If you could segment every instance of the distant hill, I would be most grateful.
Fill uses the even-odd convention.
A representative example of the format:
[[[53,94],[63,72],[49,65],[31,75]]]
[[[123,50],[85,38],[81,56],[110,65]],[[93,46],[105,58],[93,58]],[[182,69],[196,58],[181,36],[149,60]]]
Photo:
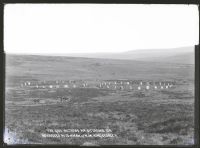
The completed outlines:
[[[47,80],[67,80],[80,79],[84,80],[89,79],[93,80],[98,79],[124,79],[157,80],[177,80],[175,79],[194,80],[194,65],[188,64],[184,64],[157,62],[152,62],[129,60],[110,59],[90,58],[71,57],[59,56],[48,56],[26,55],[12,55],[6,54],[6,80],[10,82],[16,82],[20,80],[32,79]]]
[[[182,48],[163,49],[147,49],[135,50],[126,52],[116,53],[93,53],[67,54],[67,56],[78,57],[98,58],[115,59],[129,60],[146,61],[158,62],[171,63],[190,64],[194,64],[194,47],[180,47]]]

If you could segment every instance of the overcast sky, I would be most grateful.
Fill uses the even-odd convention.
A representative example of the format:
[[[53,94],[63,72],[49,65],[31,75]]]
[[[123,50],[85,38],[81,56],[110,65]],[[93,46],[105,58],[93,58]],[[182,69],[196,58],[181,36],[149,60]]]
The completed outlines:
[[[145,49],[172,48],[188,46],[193,46],[199,42],[199,24],[198,7],[194,5],[152,5],[118,4],[6,4],[4,12],[4,49],[6,53],[70,53],[80,53],[113,52],[119,52],[140,49]]]

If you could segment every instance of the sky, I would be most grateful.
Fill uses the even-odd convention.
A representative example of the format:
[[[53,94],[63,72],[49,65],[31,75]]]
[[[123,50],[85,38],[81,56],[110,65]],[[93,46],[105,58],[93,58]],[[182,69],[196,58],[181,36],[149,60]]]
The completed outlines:
[[[162,5],[128,4],[6,4],[4,11],[4,51],[7,53],[28,53],[26,54],[33,53],[49,54],[60,53],[91,53],[120,52],[141,49],[157,49],[182,47],[189,46],[193,46],[199,43],[199,22],[198,9],[197,5]]]

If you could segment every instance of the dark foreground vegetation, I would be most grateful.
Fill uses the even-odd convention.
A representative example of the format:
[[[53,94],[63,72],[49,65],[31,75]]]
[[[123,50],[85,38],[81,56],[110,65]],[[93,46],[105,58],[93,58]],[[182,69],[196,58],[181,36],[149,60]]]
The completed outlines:
[[[126,61],[127,66],[123,66],[125,63],[123,60],[119,74],[113,74],[113,70],[109,71],[107,65],[120,65],[120,61],[104,61],[105,73],[106,81],[113,76],[116,80],[127,76],[127,71],[129,73],[129,79],[142,79],[155,80],[157,75],[157,80],[169,80],[178,82],[173,89],[159,90],[133,90],[129,91],[123,90],[112,90],[96,88],[64,88],[50,90],[46,89],[37,89],[19,88],[21,82],[29,80],[58,79],[73,79],[68,76],[76,74],[73,78],[78,77],[82,74],[76,72],[79,64],[76,59],[65,59],[71,64],[66,77],[56,65],[66,67],[62,60],[59,61],[57,58],[51,60],[46,57],[39,60],[40,64],[37,61],[30,58],[17,57],[17,58],[12,57],[7,63],[7,74],[8,72],[7,82],[5,104],[5,124],[7,133],[5,138],[9,138],[10,144],[22,144],[26,143],[41,144],[71,144],[82,145],[86,144],[101,145],[127,145],[131,144],[144,145],[178,145],[188,145],[194,143],[194,93],[193,78],[188,69],[193,69],[192,65],[167,65],[163,66],[158,64],[150,67],[155,69],[148,69],[149,73],[145,72],[140,68],[133,68],[132,71],[130,67],[136,64],[131,65],[130,61]],[[109,129],[117,136],[113,137],[101,138],[97,137],[73,138],[42,137],[41,133],[47,133],[47,129]],[[79,66],[79,70],[85,71],[88,70],[88,74],[85,78],[83,72],[81,78],[86,81],[90,81],[103,78],[103,75],[95,75],[92,71],[96,71],[96,67],[100,67],[104,64],[100,61],[87,59],[82,63],[85,67]],[[58,96],[65,96],[70,98],[70,100],[62,102],[58,99]],[[147,65],[150,63],[137,63],[140,64]],[[136,75],[130,75],[130,74],[136,71]],[[37,71],[37,67],[44,68]],[[91,65],[89,71],[87,65]],[[56,75],[55,79],[52,75]],[[40,101],[35,101],[37,99]]]

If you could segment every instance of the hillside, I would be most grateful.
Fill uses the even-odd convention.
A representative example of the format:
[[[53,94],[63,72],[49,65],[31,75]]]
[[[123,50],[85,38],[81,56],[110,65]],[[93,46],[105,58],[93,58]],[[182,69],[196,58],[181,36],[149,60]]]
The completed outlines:
[[[12,55],[6,54],[6,79],[10,81],[16,81],[13,79],[30,79],[51,80],[62,79],[66,80],[73,79],[119,79],[142,79],[158,80],[163,79],[167,80],[176,79],[193,79],[194,71],[194,65],[182,64],[167,63],[157,62],[151,62],[128,60],[101,59],[88,58],[68,57],[63,57],[59,56],[55,57],[51,56]]]
[[[77,58],[57,56],[50,56],[6,55],[6,66],[5,113],[6,139],[5,143],[12,144],[60,144],[83,145],[89,143],[92,145],[188,145],[194,144],[194,65],[130,60],[99,59],[91,58]],[[138,90],[136,86],[131,89],[121,89],[121,85],[130,86],[126,81],[136,80],[148,80],[152,81],[157,80],[166,81],[170,80],[176,84],[170,88],[166,87],[164,89],[152,87],[149,89],[144,89]],[[107,137],[68,137],[68,134],[74,135],[74,133],[63,132],[63,129],[108,129],[113,136]],[[75,79],[84,80],[80,83],[88,83],[90,86],[77,85],[77,87],[71,87],[63,88],[58,80],[76,80]],[[41,85],[50,84],[43,81],[45,80],[56,80],[46,87],[34,87],[22,85],[26,81],[32,81],[36,79],[38,86],[42,81]],[[104,87],[99,87],[95,84],[106,82],[106,80],[119,79],[132,79],[130,80],[120,80],[121,82],[115,85],[120,87],[112,89],[112,84],[107,83]],[[53,130],[51,135],[58,134],[67,135],[63,137],[58,136],[54,137],[46,137],[41,135],[50,134],[49,129]],[[80,136],[90,134],[94,134],[89,132],[79,132]],[[97,131],[97,134],[106,134]],[[49,87],[55,85],[61,87]]]
[[[68,56],[79,57],[99,58],[116,59],[130,60],[147,61],[157,62],[170,63],[189,64],[194,64],[194,47],[183,47],[179,48],[163,49],[148,49],[134,50],[125,52],[117,53],[96,53],[72,54],[68,54]]]

